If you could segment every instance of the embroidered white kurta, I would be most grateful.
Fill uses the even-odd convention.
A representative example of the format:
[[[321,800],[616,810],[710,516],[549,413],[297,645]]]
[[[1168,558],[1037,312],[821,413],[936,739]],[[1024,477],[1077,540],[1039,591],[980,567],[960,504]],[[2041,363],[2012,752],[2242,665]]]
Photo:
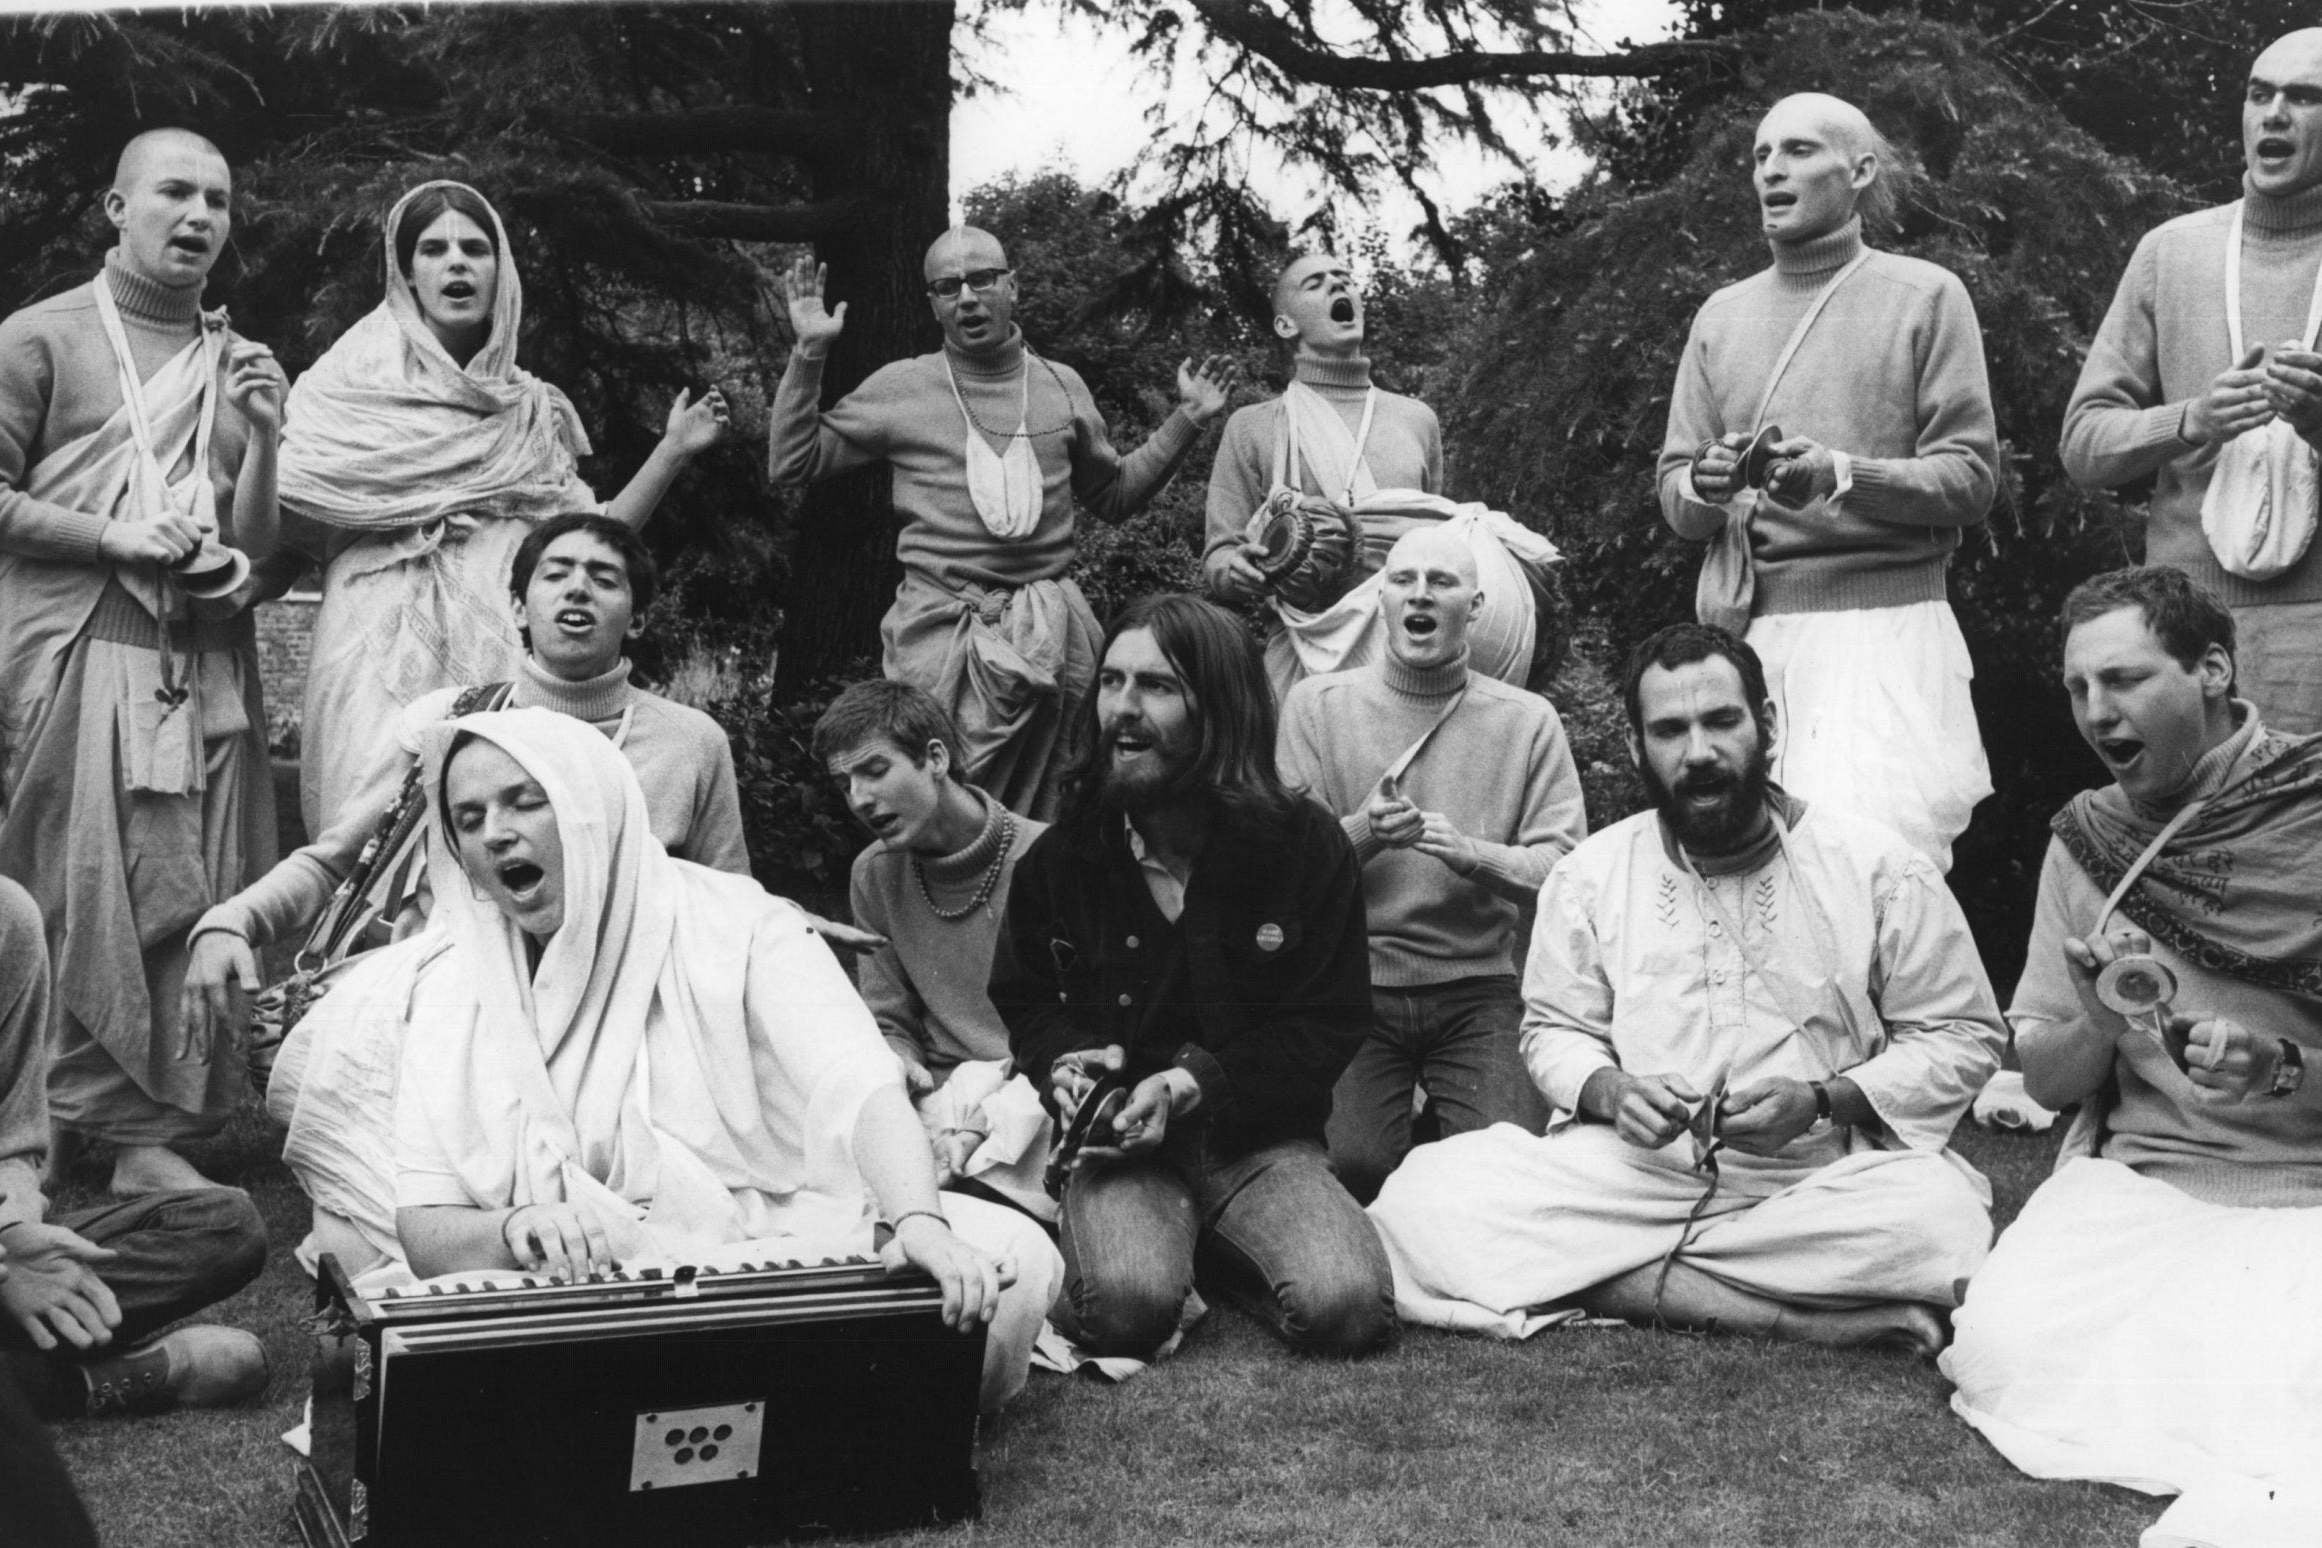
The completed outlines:
[[[1875,1133],[1817,1124],[1772,1158],[1726,1153],[1720,1193],[1683,1260],[1744,1289],[1792,1301],[1927,1300],[1947,1305],[1989,1247],[1988,1187],[1945,1147],[1952,1128],[1997,1064],[2005,1032],[1963,916],[1931,865],[1885,828],[1838,812],[1807,808],[1774,856],[1748,873],[1703,879],[1681,860],[1650,811],[1593,836],[1562,861],[1543,889],[1525,976],[1524,1060],[1560,1117],[1542,1139],[1504,1126],[1419,1148],[1371,1208],[1396,1270],[1398,1309],[1410,1319],[1524,1335],[1551,1320],[1530,1313],[1667,1254],[1708,1182],[1692,1170],[1689,1140],[1650,1152],[1573,1118],[1582,1086],[1600,1068],[1679,1077],[1704,1093],[1721,1077],[1736,1087],[1772,1077],[1853,1080],[1881,1119]]]

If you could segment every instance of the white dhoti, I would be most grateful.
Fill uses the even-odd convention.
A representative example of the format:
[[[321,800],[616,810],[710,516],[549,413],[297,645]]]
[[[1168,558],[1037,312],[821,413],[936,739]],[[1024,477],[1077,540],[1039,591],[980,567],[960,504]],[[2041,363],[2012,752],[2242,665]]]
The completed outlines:
[[[2232,1207],[2209,1203],[2113,1161],[2086,1156],[2070,1161],[2036,1192],[1973,1283],[1940,1368],[1958,1387],[1951,1406],[2020,1469],[2036,1477],[2095,1479],[2150,1493],[2311,1482],[2322,1434],[2322,1208]]]
[[[1655,1152],[1629,1145],[1610,1126],[1575,1123],[1541,1138],[1504,1124],[1419,1147],[1389,1179],[1370,1210],[1393,1267],[1398,1316],[1411,1322],[1520,1338],[1579,1312],[1556,1304],[1663,1257],[1685,1236],[1687,1219],[1709,1186],[1682,1140]],[[1896,1301],[1956,1305],[1958,1284],[1976,1271],[1991,1245],[1988,1188],[1978,1174],[1947,1152],[1860,1150],[1840,1155],[1834,1146],[1805,1161],[1720,1152],[1721,1181],[1678,1261],[1746,1293],[1794,1305],[1835,1308]]]
[[[1781,728],[1773,775],[1789,791],[1809,803],[1842,808],[1886,825],[1947,872],[1953,843],[1992,786],[1971,696],[1972,662],[1948,602],[1930,600],[1891,608],[1771,614],[1753,619],[1746,638],[1761,658]]]

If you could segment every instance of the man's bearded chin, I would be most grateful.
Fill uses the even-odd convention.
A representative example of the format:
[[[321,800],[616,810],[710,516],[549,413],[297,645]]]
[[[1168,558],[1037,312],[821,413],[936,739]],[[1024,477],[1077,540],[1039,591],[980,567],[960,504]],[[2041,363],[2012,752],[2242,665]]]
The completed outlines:
[[[1726,853],[1737,847],[1747,838],[1768,800],[1771,782],[1770,757],[1762,745],[1754,749],[1739,774],[1728,774],[1721,770],[1702,771],[1681,775],[1674,791],[1663,782],[1647,761],[1639,771],[1651,800],[1683,848],[1699,853]],[[1690,806],[1683,797],[1703,791],[1723,792],[1724,799],[1706,809]]]
[[[1117,726],[1109,725],[1100,728],[1100,746],[1105,749],[1101,802],[1108,809],[1128,814],[1147,812],[1170,804],[1180,798],[1188,786],[1191,760],[1184,750],[1157,738],[1133,769],[1122,769],[1112,762],[1111,750]]]

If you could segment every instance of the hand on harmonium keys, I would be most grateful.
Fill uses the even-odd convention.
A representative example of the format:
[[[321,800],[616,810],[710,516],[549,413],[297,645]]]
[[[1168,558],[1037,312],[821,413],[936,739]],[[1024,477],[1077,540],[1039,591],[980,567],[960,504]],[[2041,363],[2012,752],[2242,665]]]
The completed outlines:
[[[556,1283],[573,1283],[611,1271],[632,1246],[636,1234],[634,1222],[610,1222],[587,1204],[565,1202],[527,1204],[510,1211],[502,1226],[503,1237],[520,1269],[545,1272]]]

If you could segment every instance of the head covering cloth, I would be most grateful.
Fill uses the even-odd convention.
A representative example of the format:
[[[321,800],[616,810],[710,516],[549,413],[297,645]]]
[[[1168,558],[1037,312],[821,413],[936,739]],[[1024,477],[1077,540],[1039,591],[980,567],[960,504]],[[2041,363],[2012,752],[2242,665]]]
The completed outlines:
[[[280,457],[279,494],[285,506],[313,520],[349,530],[411,526],[459,514],[486,514],[532,521],[601,504],[579,475],[576,459],[592,450],[575,408],[562,391],[516,365],[522,314],[522,287],[504,226],[487,201],[499,258],[489,336],[464,367],[452,358],[423,318],[395,254],[395,233],[410,203],[431,189],[471,187],[437,179],[407,190],[385,216],[382,235],[383,301],[345,333],[290,388]]]
[[[594,726],[542,709],[476,714],[432,729],[425,753],[436,834],[428,855],[436,903],[427,934],[439,940],[412,992],[397,1114],[399,1160],[414,1132],[451,1165],[468,1200],[481,1207],[586,1200],[643,1224],[648,1252],[775,1236],[842,1237],[864,1222],[864,1194],[850,1154],[853,1118],[867,1092],[896,1078],[857,999],[857,1038],[820,1001],[854,999],[835,963],[816,945],[807,961],[827,968],[832,985],[804,976],[784,986],[809,1037],[758,1036],[745,1001],[753,956],[766,930],[806,934],[802,915],[749,880],[674,861],[651,834],[643,793],[627,761]],[[449,827],[445,789],[453,747],[473,738],[502,749],[543,788],[562,844],[563,921],[533,961],[524,932],[470,885]]]

